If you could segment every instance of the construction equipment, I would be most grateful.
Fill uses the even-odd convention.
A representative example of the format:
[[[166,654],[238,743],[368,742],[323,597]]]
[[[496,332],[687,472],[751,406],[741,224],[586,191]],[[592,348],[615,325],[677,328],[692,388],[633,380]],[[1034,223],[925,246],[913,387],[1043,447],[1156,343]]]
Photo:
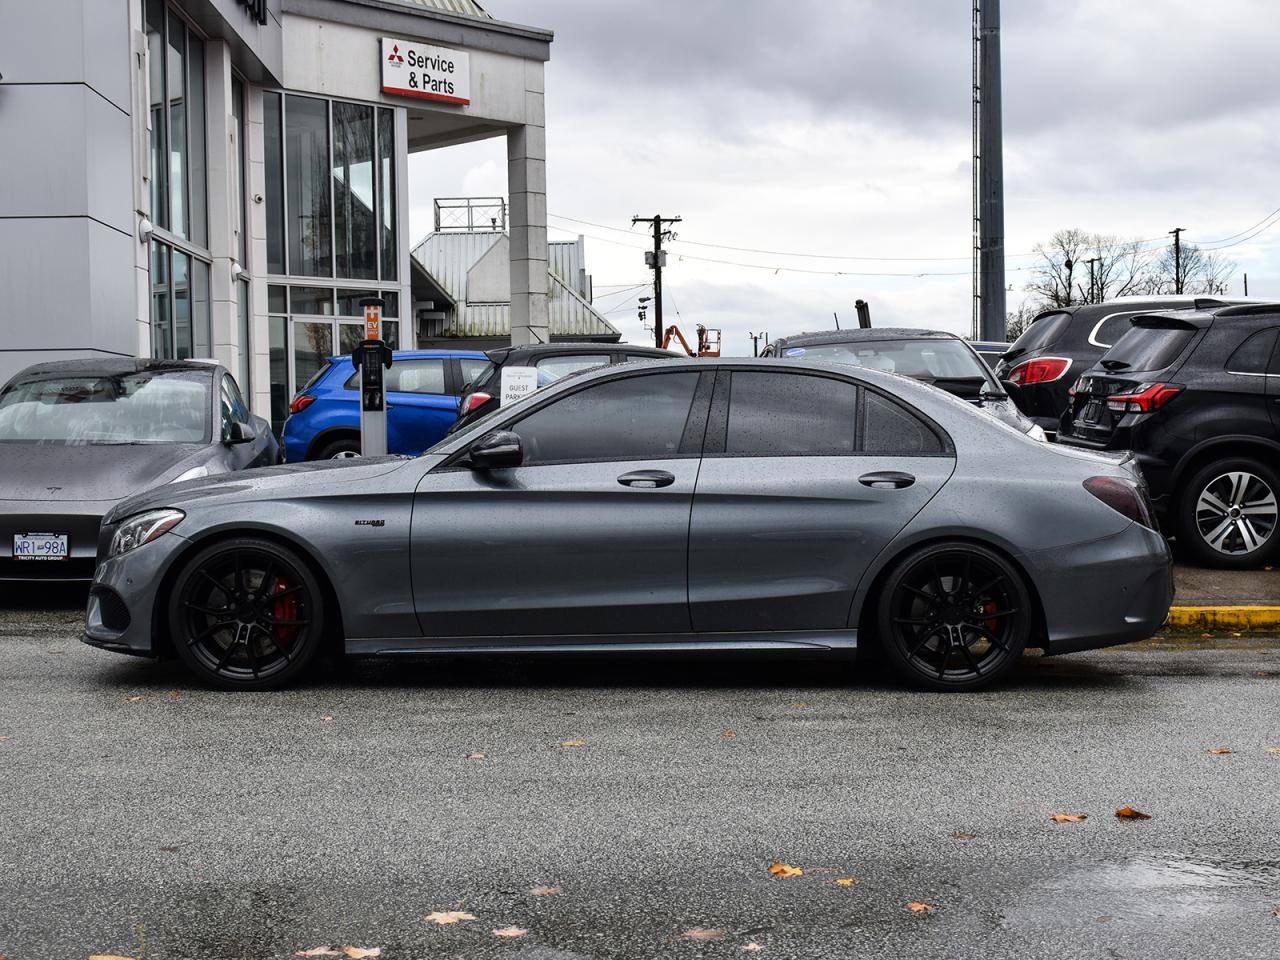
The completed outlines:
[[[673,338],[678,340],[685,353],[692,357],[720,357],[721,345],[721,330],[717,328],[709,329],[699,323],[696,327],[697,341],[697,349],[691,348],[688,342],[677,325],[672,325],[666,328],[661,344],[662,349],[669,349]]]

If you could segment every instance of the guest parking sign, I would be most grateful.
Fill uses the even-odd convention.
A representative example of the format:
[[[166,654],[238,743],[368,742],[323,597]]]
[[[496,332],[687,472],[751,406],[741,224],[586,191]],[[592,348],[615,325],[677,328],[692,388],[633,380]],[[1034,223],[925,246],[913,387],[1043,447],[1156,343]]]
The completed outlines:
[[[470,104],[470,78],[469,55],[465,52],[398,38],[382,37],[381,42],[381,62],[382,88],[384,92],[455,104]]]

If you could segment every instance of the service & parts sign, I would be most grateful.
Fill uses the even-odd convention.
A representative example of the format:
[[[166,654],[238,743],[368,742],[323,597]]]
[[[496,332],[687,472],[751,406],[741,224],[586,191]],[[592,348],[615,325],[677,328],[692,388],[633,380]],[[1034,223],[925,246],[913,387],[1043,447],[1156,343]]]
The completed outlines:
[[[455,104],[470,104],[470,78],[469,55],[465,52],[429,45],[416,41],[386,37],[381,38],[382,88],[384,92]]]

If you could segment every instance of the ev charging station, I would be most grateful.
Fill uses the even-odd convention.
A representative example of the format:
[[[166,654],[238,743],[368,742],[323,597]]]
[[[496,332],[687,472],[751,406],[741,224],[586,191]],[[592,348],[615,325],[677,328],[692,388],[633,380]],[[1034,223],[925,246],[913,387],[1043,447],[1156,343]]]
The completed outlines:
[[[353,351],[353,365],[360,371],[361,393],[360,420],[361,454],[365,457],[386,455],[388,448],[384,369],[390,369],[393,361],[392,351],[381,338],[381,314],[385,304],[382,298],[373,297],[360,300],[365,311],[366,335]]]

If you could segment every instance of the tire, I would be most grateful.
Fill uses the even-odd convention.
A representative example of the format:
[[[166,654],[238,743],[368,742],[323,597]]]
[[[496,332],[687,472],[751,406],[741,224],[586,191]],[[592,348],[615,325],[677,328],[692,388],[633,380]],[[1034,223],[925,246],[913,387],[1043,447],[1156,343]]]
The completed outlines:
[[[953,542],[929,545],[907,554],[892,567],[877,600],[878,643],[888,666],[911,686],[935,691],[970,691],[986,688],[1006,676],[1019,660],[1028,641],[1033,623],[1032,599],[1021,573],[999,554],[975,543]]]
[[[358,457],[362,454],[359,438],[342,438],[325,443],[311,459],[316,460],[325,460]]]
[[[183,566],[168,597],[171,643],[180,660],[203,681],[225,689],[244,690],[278,689],[296,681],[311,666],[323,644],[324,602],[319,584],[297,552],[270,541],[246,537],[218,542],[200,551]]]
[[[1267,464],[1245,456],[1217,461],[1201,467],[1184,484],[1179,496],[1175,524],[1181,545],[1190,560],[1204,566],[1226,569],[1245,569],[1266,565],[1280,552],[1280,515],[1277,504],[1280,493],[1280,474]]]

